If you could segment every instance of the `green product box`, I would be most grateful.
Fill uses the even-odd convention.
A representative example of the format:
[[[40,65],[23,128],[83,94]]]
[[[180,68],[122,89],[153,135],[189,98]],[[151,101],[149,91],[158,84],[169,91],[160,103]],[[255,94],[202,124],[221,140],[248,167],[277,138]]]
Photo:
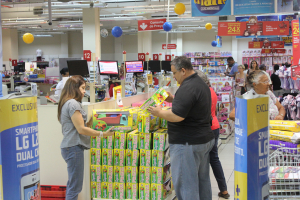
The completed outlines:
[[[102,149],[102,165],[106,165],[113,166],[113,150],[111,149]]]
[[[124,149],[125,151],[126,147],[126,133],[116,132],[115,131],[114,144],[114,149]]]
[[[160,128],[164,128],[167,129],[168,128],[168,124],[167,120],[166,120],[162,118],[160,118],[161,122],[160,123]]]
[[[101,185],[102,198],[105,199],[112,199],[113,197],[113,183],[102,182]]]
[[[138,150],[139,136],[138,131],[136,130],[134,131],[133,131],[127,134],[127,149],[134,150]]]
[[[165,151],[165,145],[166,141],[167,131],[166,129],[160,129],[155,132],[154,131],[153,138],[153,150]]]
[[[151,184],[163,184],[163,175],[164,177],[163,168],[161,167],[152,167],[151,170]]]
[[[147,150],[141,149],[140,152],[140,166],[151,167],[151,150]]]
[[[117,183],[125,183],[125,167],[114,166],[114,182]]]
[[[95,182],[91,182],[91,197],[94,198],[101,198],[101,183]]]
[[[151,187],[150,189],[151,185],[150,184],[140,183],[139,184],[139,200],[150,200],[151,194],[150,196],[151,192]]]
[[[126,168],[125,166],[125,175],[126,183],[138,183],[138,168],[136,167],[131,167],[127,166]]]
[[[138,184],[136,183],[126,183],[126,199],[137,200],[139,199],[138,194]]]
[[[102,176],[101,175],[101,166],[99,165],[91,165],[91,182],[96,182],[101,183]]]
[[[124,200],[126,199],[125,192],[126,188],[125,187],[125,183],[113,183],[113,198],[116,199]]]
[[[139,163],[139,151],[137,150],[132,150],[126,149],[125,152],[126,166],[130,166],[137,167]]]
[[[161,184],[151,184],[151,199],[154,200],[164,200],[163,197],[163,185]]]
[[[151,134],[152,133],[139,133],[139,149],[141,149],[150,150],[151,146],[152,139]]]
[[[163,151],[153,150],[152,151],[152,160],[151,164],[152,162],[151,166],[154,167],[164,167],[164,153]]]
[[[144,112],[148,112],[147,109],[151,106],[159,105],[163,103],[165,99],[169,96],[167,92],[162,88],[159,88],[153,95],[140,106],[140,109],[144,111]]]
[[[125,150],[114,149],[113,152],[114,152],[113,154],[114,160],[113,158],[114,166],[125,166]]]
[[[138,130],[139,132],[143,132],[143,121],[144,113],[142,112],[138,112],[137,125]]]
[[[113,149],[114,147],[113,148],[114,141],[114,137],[113,135],[111,136],[104,136],[102,139],[102,149]]]
[[[102,168],[102,180],[103,182],[107,182],[112,183],[113,181],[113,177],[114,173],[113,175],[114,168],[113,166],[109,166],[103,165]]]
[[[91,160],[91,165],[101,165],[101,149],[96,149],[92,148],[91,150],[90,148]]]
[[[145,183],[150,184],[151,182],[151,167],[146,167],[140,166],[139,169],[139,183]]]
[[[101,144],[101,137],[99,136],[92,136],[91,139],[91,148],[101,149],[102,145]]]

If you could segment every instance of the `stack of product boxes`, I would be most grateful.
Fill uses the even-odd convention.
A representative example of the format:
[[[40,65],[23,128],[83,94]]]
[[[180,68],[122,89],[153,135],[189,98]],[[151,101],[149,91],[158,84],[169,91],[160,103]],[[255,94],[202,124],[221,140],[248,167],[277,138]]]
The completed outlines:
[[[105,131],[114,124],[116,132],[114,136],[103,137],[102,142],[100,137],[91,137],[91,198],[120,199],[163,200],[172,190],[171,180],[165,189],[163,184],[166,178],[164,172],[164,166],[165,148],[167,133],[167,129],[160,129],[161,125],[165,128],[167,127],[166,121],[160,119],[138,108],[125,108],[116,110],[94,110],[93,129]],[[106,121],[105,126],[103,121]]]
[[[234,124],[229,119],[229,115],[235,105],[234,104],[233,83],[234,85],[232,78],[227,77],[225,78],[209,78],[211,85],[212,89],[213,88],[217,95],[218,101],[216,111],[217,109],[217,117],[220,124],[220,139],[227,139],[228,137],[231,133],[234,128]]]

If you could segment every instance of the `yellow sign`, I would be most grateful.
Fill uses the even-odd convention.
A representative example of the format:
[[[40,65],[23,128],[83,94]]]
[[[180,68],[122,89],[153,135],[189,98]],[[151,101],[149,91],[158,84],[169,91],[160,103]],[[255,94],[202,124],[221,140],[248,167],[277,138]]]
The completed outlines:
[[[152,74],[147,74],[147,83],[148,85],[152,85],[153,81]]]

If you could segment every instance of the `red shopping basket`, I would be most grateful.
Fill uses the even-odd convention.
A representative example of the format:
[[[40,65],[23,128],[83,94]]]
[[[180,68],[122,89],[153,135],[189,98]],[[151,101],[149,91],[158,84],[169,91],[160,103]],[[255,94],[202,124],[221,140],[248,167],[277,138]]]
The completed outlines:
[[[42,185],[41,188],[41,200],[65,200],[66,190],[66,186],[60,186],[46,185]]]

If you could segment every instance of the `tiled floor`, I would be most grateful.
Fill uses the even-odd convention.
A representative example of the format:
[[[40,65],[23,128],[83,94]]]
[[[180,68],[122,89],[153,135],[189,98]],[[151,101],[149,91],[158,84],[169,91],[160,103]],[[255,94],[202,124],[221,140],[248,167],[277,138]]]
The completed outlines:
[[[232,137],[230,141],[226,144],[222,144],[219,149],[219,156],[223,169],[227,183],[227,185],[228,191],[230,195],[230,199],[234,199],[234,137]],[[212,191],[212,196],[213,196],[212,200],[223,200],[223,198],[219,198],[218,195],[219,191],[217,183],[213,174],[212,170],[210,170],[211,183]]]

